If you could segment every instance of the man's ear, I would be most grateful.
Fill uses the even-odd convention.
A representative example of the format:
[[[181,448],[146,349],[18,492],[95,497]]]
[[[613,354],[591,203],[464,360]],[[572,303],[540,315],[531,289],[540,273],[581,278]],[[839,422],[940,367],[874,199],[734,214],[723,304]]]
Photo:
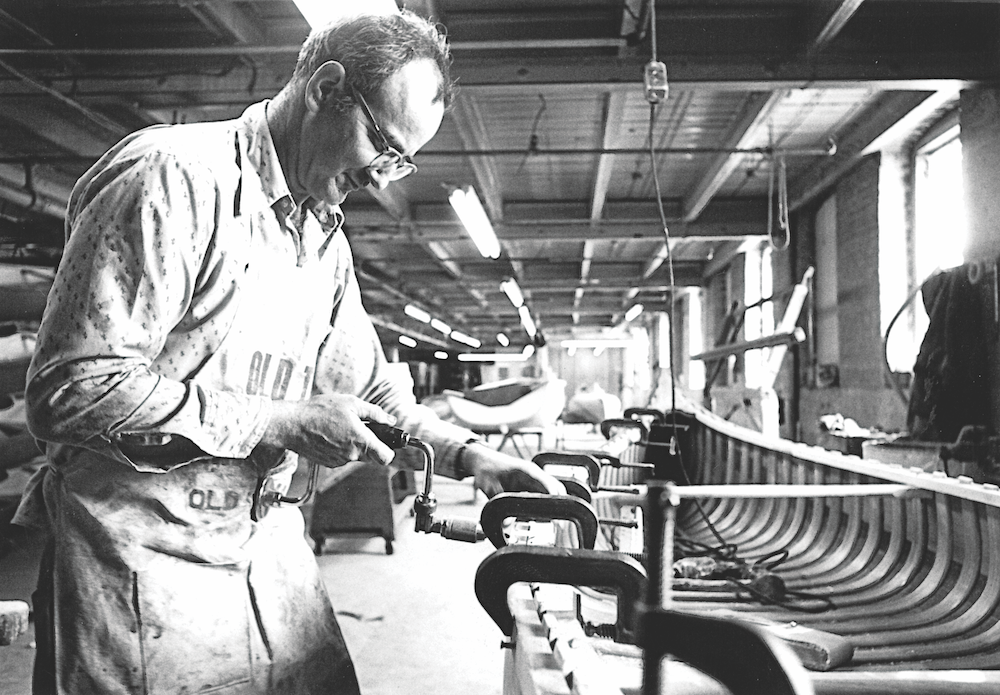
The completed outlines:
[[[331,106],[337,98],[347,91],[346,74],[344,66],[338,62],[332,60],[324,63],[315,70],[307,82],[304,96],[307,108],[314,112],[318,112]]]

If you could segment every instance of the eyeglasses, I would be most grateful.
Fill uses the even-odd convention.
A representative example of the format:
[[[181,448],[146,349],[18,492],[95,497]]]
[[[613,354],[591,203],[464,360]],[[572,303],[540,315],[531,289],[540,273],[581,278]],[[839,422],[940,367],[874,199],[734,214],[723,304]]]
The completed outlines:
[[[354,99],[362,108],[378,140],[370,137],[373,145],[379,150],[379,154],[372,160],[368,167],[377,171],[391,181],[399,180],[417,171],[417,167],[409,157],[401,153],[390,144],[376,121],[372,112],[366,101],[353,85],[349,85]]]

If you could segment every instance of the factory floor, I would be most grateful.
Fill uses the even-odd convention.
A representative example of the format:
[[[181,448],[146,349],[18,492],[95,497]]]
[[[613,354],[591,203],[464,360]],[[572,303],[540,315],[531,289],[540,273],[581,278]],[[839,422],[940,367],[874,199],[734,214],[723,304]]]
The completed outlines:
[[[385,543],[380,537],[334,536],[328,538],[318,562],[366,695],[409,695],[414,692],[441,695],[500,694],[503,683],[502,633],[479,605],[473,586],[476,568],[494,548],[488,541],[474,545],[413,532],[412,494],[393,506],[395,537],[392,555],[385,554]],[[0,557],[0,600],[29,599],[35,583],[40,543],[31,537],[17,539],[14,547]],[[0,647],[0,692],[4,695],[29,695],[33,657],[33,634],[31,630],[9,646]],[[437,476],[433,487],[439,503],[437,516],[477,518],[486,499],[481,492],[473,494],[471,481],[456,482]],[[19,483],[15,474],[0,486],[0,494]],[[522,456],[535,453],[522,443]]]

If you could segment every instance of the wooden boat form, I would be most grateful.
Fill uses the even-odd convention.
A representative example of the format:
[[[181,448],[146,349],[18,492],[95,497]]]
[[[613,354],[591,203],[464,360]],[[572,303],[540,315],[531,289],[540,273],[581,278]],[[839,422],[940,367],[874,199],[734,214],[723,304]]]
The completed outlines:
[[[1000,486],[871,460],[769,437],[732,424],[702,409],[675,414],[680,429],[678,456],[664,455],[675,415],[651,429],[636,457],[654,464],[658,478],[670,476],[676,481],[650,480],[644,508],[647,572],[656,586],[685,545],[730,546],[748,566],[783,558],[764,573],[780,578],[778,599],[764,602],[747,591],[751,581],[673,578],[657,601],[646,600],[645,606],[660,605],[673,613],[750,622],[793,645],[808,669],[811,686],[817,693],[983,694],[1000,692]],[[636,507],[636,496],[616,491],[602,492],[600,483],[592,493],[594,505],[604,517],[614,508]],[[630,482],[620,471],[601,472],[604,487]],[[633,671],[641,671],[639,651],[617,650],[615,659],[631,658]],[[637,679],[633,673],[623,691],[632,692]],[[647,694],[661,693],[655,682]]]

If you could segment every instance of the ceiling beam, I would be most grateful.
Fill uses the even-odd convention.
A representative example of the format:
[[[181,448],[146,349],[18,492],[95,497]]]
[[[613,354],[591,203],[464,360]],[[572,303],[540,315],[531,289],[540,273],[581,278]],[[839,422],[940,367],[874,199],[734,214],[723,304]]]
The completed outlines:
[[[142,108],[183,108],[198,104],[220,106],[238,106],[274,95],[283,87],[293,67],[298,46],[287,48],[285,61],[265,61],[269,47],[251,46],[227,46],[205,49],[207,59],[214,53],[232,56],[246,55],[261,59],[262,66],[256,73],[247,66],[219,63],[227,68],[223,74],[183,73],[163,75],[158,63],[171,58],[198,57],[198,49],[106,49],[98,52],[111,54],[114,74],[100,76],[98,67],[91,67],[88,75],[67,76],[61,71],[37,69],[33,73],[58,92],[73,93],[78,101],[116,96],[143,101]],[[801,63],[784,64],[781,68],[757,69],[745,62],[719,63],[692,61],[671,66],[670,80],[673,93],[682,90],[719,91],[769,91],[798,88],[856,88],[859,82],[883,90],[936,90],[942,81],[957,81],[963,85],[996,79],[996,69],[971,47],[968,54],[899,56],[889,60],[877,55],[855,55],[840,58],[836,65]],[[484,88],[492,94],[521,93],[528,86],[545,84],[547,90],[578,89],[641,91],[642,60],[602,58],[574,60],[533,58],[517,60],[498,56],[491,60],[480,59],[454,71],[462,76],[463,90],[473,95]],[[58,56],[89,55],[84,51],[56,49],[0,49],[0,60],[16,57],[33,57],[47,60]],[[0,94],[36,95],[37,91],[17,81],[0,79]],[[137,65],[121,67],[121,58],[139,58],[145,53],[153,63],[142,69]],[[206,60],[205,70],[214,64]]]
[[[503,224],[495,226],[498,236],[505,242],[552,242],[621,241],[645,239],[663,239],[663,230],[659,220],[613,221],[606,220],[594,225],[568,220],[564,222],[517,225]],[[728,222],[700,222],[688,223],[676,222],[670,224],[671,237],[675,239],[699,239],[726,240],[760,235],[766,223],[766,217],[759,220]],[[417,223],[410,236],[415,243],[450,242],[464,240],[464,233],[459,226],[430,223]],[[400,237],[399,229],[348,224],[353,239],[366,242],[398,241]]]
[[[614,165],[614,155],[605,153],[620,146],[623,119],[625,110],[626,92],[612,91],[605,95],[603,107],[601,149],[605,151],[600,155],[594,179],[594,185],[591,197],[590,220],[597,220],[601,219]]]

